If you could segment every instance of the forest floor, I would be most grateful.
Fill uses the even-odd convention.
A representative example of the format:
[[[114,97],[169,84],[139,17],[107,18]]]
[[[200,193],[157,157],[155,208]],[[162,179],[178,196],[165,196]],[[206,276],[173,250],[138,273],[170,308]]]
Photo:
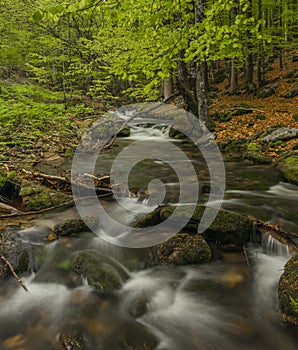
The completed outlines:
[[[245,139],[248,140],[260,132],[264,132],[270,128],[285,127],[298,128],[298,96],[291,98],[284,97],[289,90],[298,83],[298,62],[293,62],[290,60],[286,60],[282,72],[279,68],[278,62],[274,62],[266,75],[266,79],[269,87],[277,82],[277,87],[274,88],[275,94],[265,98],[259,98],[254,94],[231,95],[227,93],[228,89],[228,83],[227,79],[222,83],[217,85],[220,92],[216,94],[216,96],[212,101],[210,108],[210,114],[217,113],[225,113],[230,110],[236,110],[238,106],[242,106],[246,105],[251,107],[251,111],[245,114],[233,117],[229,120],[216,123],[216,138],[218,142],[227,142],[227,140]],[[284,151],[290,151],[298,142],[297,137],[267,148],[266,151],[275,161]]]

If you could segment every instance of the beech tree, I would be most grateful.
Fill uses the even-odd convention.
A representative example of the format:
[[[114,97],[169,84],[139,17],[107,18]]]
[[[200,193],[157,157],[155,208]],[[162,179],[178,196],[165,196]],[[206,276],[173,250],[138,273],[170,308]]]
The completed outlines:
[[[64,1],[38,0],[22,0],[15,2],[2,0],[0,48],[0,57],[2,66],[15,66],[33,79],[70,94],[82,93],[96,99],[113,99],[128,95],[133,100],[155,100],[161,97],[160,90],[163,86],[162,96],[168,96],[177,89],[183,97],[187,108],[208,124],[207,94],[209,85],[208,80],[216,71],[215,67],[227,67],[230,77],[230,93],[237,91],[237,72],[244,72],[247,93],[266,83],[265,74],[268,63],[272,57],[278,56],[282,70],[284,49],[297,44],[297,0],[277,0],[273,2],[268,0],[156,0],[152,1],[138,0],[68,0]],[[13,17],[12,24],[7,23],[8,17]]]

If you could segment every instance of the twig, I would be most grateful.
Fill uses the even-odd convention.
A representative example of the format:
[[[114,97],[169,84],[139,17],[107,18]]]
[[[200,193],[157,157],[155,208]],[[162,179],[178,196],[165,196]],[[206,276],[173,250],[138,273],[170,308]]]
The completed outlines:
[[[8,267],[10,270],[12,274],[18,282],[23,288],[27,293],[28,291],[28,290],[24,283],[23,282],[19,277],[14,270],[14,269],[10,262],[2,255],[1,254],[1,258]]]
[[[246,248],[243,244],[243,251],[246,261],[248,267],[250,267],[250,265],[247,253]]]
[[[260,109],[258,109],[254,107],[230,107],[232,108],[228,108],[220,111],[217,111],[217,113],[223,113],[228,111],[237,110],[249,110],[253,111],[254,110],[260,112],[265,113],[265,111]]]

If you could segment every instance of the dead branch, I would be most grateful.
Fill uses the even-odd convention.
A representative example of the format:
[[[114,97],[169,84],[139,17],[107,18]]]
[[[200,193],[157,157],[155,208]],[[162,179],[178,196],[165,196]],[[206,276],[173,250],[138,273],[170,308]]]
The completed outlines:
[[[246,110],[257,111],[263,113],[264,113],[266,112],[262,110],[254,107],[230,107],[232,108],[227,108],[216,112],[218,113],[222,113],[235,110]]]
[[[20,212],[19,210],[14,207],[0,202],[0,211],[11,212]],[[1,197],[0,199],[1,201]]]
[[[15,217],[20,216],[26,216],[35,215],[50,211],[64,207],[73,206],[75,203],[77,201],[94,198],[95,196],[85,196],[87,197],[82,197],[73,199],[69,201],[62,203],[58,205],[52,206],[51,207],[35,211],[21,212],[17,212],[0,216],[0,219],[5,218]],[[110,192],[109,193],[98,195],[95,197],[100,198],[106,197],[111,195]]]
[[[1,254],[1,258],[8,267],[9,268],[11,272],[14,277],[26,292],[28,292],[28,290],[24,283],[19,277],[14,270],[14,269],[10,262],[2,255]]]
[[[244,256],[246,260],[247,266],[250,267],[250,265],[247,252],[246,249],[246,248],[243,244],[243,250]]]

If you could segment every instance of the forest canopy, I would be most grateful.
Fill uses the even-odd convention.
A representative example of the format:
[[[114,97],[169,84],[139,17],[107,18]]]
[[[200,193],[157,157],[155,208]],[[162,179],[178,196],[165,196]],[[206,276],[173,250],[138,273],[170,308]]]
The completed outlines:
[[[156,99],[169,94],[175,86],[184,98],[188,109],[199,115],[206,107],[206,92],[208,88],[208,80],[215,79],[214,75],[221,68],[220,64],[224,64],[224,68],[230,72],[230,92],[237,90],[237,75],[243,73],[247,92],[253,91],[256,87],[264,85],[266,69],[272,58],[280,57],[281,69],[283,51],[297,45],[298,4],[296,0],[220,0],[214,1],[200,0],[196,1],[184,0],[125,0],[121,1],[105,0],[69,0],[64,2],[44,0],[1,0],[0,27],[0,68],[2,76],[8,77],[18,73],[32,80],[71,95],[82,93],[94,99],[114,100],[124,96],[133,99]]]

